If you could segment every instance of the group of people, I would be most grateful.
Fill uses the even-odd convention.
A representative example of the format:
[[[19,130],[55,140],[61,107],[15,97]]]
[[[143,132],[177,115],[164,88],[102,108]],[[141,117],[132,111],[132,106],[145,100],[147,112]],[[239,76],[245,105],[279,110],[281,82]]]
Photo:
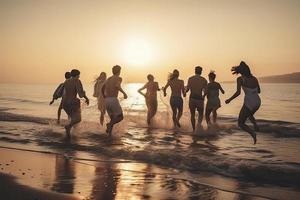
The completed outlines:
[[[137,91],[145,97],[146,106],[148,110],[147,115],[147,122],[150,126],[153,117],[155,116],[158,107],[157,92],[162,90],[165,96],[167,96],[167,90],[170,86],[171,91],[170,100],[170,105],[172,109],[172,116],[174,127],[181,127],[180,121],[183,111],[183,98],[190,91],[189,102],[189,106],[191,117],[191,122],[194,132],[196,128],[195,115],[197,110],[198,114],[198,124],[201,125],[204,113],[204,99],[207,98],[205,110],[205,118],[208,125],[212,124],[210,117],[213,114],[213,123],[217,122],[217,111],[221,106],[219,95],[220,90],[224,94],[225,92],[219,83],[215,81],[216,75],[213,71],[208,74],[209,82],[202,76],[202,67],[198,66],[195,69],[195,74],[189,78],[186,87],[183,80],[179,79],[179,71],[175,69],[169,76],[167,83],[164,87],[160,88],[158,82],[154,81],[154,76],[150,74],[147,76],[148,82]],[[260,91],[259,83],[256,77],[252,75],[249,67],[243,60],[238,66],[232,67],[231,71],[235,74],[240,75],[237,79],[237,91],[224,103],[228,104],[234,99],[240,95],[242,88],[245,94],[244,103],[240,111],[238,121],[239,127],[249,133],[252,137],[255,145],[256,141],[256,135],[255,131],[259,131],[254,115],[259,108],[261,103],[259,95]],[[93,96],[97,98],[98,104],[98,108],[100,112],[100,124],[103,125],[105,113],[108,113],[110,120],[106,125],[106,131],[110,136],[114,125],[122,121],[124,117],[122,109],[118,99],[118,93],[121,92],[126,100],[128,94],[121,88],[122,78],[120,77],[121,71],[121,67],[117,65],[112,68],[112,75],[108,79],[105,72],[101,72],[99,77],[95,81]],[[81,81],[79,80],[80,72],[74,68],[70,73],[66,72],[65,77],[66,79],[64,83],[60,84],[54,93],[51,105],[57,98],[63,97],[58,110],[58,121],[59,123],[61,110],[64,109],[71,121],[65,127],[67,136],[70,137],[70,131],[73,126],[81,121],[81,116],[80,101],[77,97],[85,98],[87,104],[89,104],[89,100],[84,92]],[[254,129],[253,131],[245,122],[248,119],[253,123]]]

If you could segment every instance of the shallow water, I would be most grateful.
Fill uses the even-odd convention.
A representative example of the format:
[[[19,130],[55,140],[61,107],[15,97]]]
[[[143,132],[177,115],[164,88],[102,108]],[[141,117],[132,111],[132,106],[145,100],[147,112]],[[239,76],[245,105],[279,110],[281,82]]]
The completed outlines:
[[[242,101],[242,97],[231,105],[223,105],[219,112],[221,116],[218,126],[209,129],[205,126],[194,134],[191,130],[188,117],[187,105],[182,120],[182,129],[172,129],[171,117],[167,99],[160,96],[159,110],[152,128],[148,128],[145,122],[144,99],[135,92],[140,85],[132,84],[126,87],[129,94],[129,100],[122,100],[126,119],[115,128],[113,135],[113,139],[109,139],[104,132],[104,128],[98,124],[98,113],[95,100],[91,102],[91,106],[87,107],[83,105],[83,122],[73,131],[71,140],[65,140],[63,126],[56,125],[55,120],[57,105],[49,106],[47,97],[52,90],[54,86],[36,86],[0,85],[2,89],[0,97],[2,111],[0,115],[0,146],[57,153],[73,160],[97,167],[103,160],[116,160],[111,170],[122,169],[137,171],[142,171],[142,178],[135,174],[129,174],[124,180],[128,187],[132,186],[132,193],[139,193],[144,184],[130,185],[137,180],[147,182],[147,191],[152,191],[158,186],[160,192],[159,196],[163,199],[183,199],[207,195],[203,199],[218,199],[215,192],[209,190],[204,194],[200,193],[207,190],[196,184],[203,183],[234,192],[229,194],[229,199],[239,199],[238,191],[248,192],[252,195],[250,199],[256,199],[255,195],[278,199],[279,192],[289,195],[287,199],[291,199],[300,194],[300,159],[298,155],[300,147],[299,103],[298,99],[300,94],[297,85],[289,84],[270,84],[262,85],[263,91],[262,98],[263,104],[258,114],[260,128],[257,145],[253,145],[250,136],[236,126],[236,115]],[[154,168],[157,173],[164,173],[171,178],[167,182],[165,177],[157,180],[148,180],[148,174]],[[229,87],[235,88],[233,84],[224,84],[225,91],[231,94]],[[101,176],[101,171],[92,170],[90,181],[94,178],[95,174]],[[120,189],[114,194],[123,196],[128,194]],[[148,194],[144,189],[145,200]],[[59,190],[54,187],[50,187],[51,190]],[[153,200],[158,196],[152,195]],[[159,183],[163,180],[168,183]],[[94,189],[90,189],[85,192],[90,192]],[[290,92],[295,91],[295,96]],[[223,192],[218,190],[218,194]],[[81,171],[75,167],[77,171]]]

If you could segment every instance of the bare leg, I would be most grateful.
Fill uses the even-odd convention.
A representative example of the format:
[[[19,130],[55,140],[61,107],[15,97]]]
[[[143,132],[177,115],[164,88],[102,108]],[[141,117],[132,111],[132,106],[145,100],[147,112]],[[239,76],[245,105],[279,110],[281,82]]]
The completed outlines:
[[[198,124],[202,125],[204,110],[204,103],[202,103],[202,104],[197,106],[198,116]]]
[[[245,124],[246,121],[248,117],[252,115],[252,114],[249,109],[245,106],[243,106],[240,112],[238,122],[239,127],[250,134],[252,137],[254,141],[254,143],[255,145],[257,140],[256,137],[256,133],[251,129],[250,128],[250,127]]]
[[[104,118],[105,112],[101,111],[100,118],[100,123],[103,127]]]
[[[172,118],[174,126],[175,128],[177,125],[177,108],[176,107],[172,107]]]
[[[256,120],[254,116],[252,114],[251,116],[250,114],[249,119],[252,123],[254,125],[254,129],[255,131],[259,131],[259,128],[256,122]]]
[[[60,124],[60,120],[62,107],[62,102],[61,102],[58,109],[57,114],[57,124]]]
[[[179,107],[181,108],[178,108],[177,120],[176,120],[178,128],[179,127],[181,127],[180,123],[179,123],[181,116],[182,118],[183,111],[183,107]]]
[[[65,127],[67,137],[70,137],[70,132],[72,127],[81,121],[81,112],[79,109],[78,111],[70,116],[71,118],[71,122],[67,125]]]
[[[213,111],[213,122],[216,123],[217,119],[217,110],[215,108]]]
[[[152,119],[155,115],[157,111],[157,105],[153,105],[148,108],[147,121],[148,125],[150,125]]]
[[[106,133],[108,133],[111,137],[112,129],[113,131],[113,126],[123,120],[124,116],[123,118],[123,114],[118,114],[120,115],[114,116],[112,114],[111,119],[111,120],[107,125]]]
[[[148,107],[147,118],[147,124],[150,125],[151,123],[151,118],[150,115],[151,117],[151,113]]]
[[[191,105],[190,104],[190,108],[191,120],[190,118],[192,126],[194,132],[195,130],[195,107]]]
[[[210,115],[212,111],[211,109],[207,108],[206,109],[205,115],[206,119],[207,125],[211,125],[210,116]]]

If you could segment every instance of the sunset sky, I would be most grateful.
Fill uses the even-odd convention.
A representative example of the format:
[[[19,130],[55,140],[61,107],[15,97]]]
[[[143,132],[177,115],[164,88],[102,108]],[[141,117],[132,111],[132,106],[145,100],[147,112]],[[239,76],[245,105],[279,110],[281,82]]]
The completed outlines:
[[[230,80],[234,79],[230,72],[231,66],[239,64],[240,60],[246,61],[256,76],[261,76],[288,73],[300,71],[300,0],[294,0],[222,0],[180,0],[145,0],[95,1],[73,0],[0,0],[0,82],[11,83],[56,83],[62,81],[64,72],[73,68],[78,68],[82,73],[81,77],[84,82],[90,82],[103,70],[110,74],[112,65],[118,64],[123,67],[122,76],[125,82],[144,82],[148,73],[152,73],[159,81],[164,82],[169,72],[176,68],[180,70],[182,79],[185,79],[194,73],[194,66],[199,65],[203,67],[205,77],[210,70],[216,70],[218,80]]]

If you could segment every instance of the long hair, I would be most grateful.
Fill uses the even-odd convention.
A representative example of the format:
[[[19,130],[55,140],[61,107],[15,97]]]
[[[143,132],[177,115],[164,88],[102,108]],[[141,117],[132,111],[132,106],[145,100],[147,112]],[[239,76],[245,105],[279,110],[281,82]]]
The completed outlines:
[[[175,80],[174,79],[179,77],[179,72],[176,68],[174,71],[173,69],[173,73],[169,73],[168,80],[169,81]]]
[[[107,76],[105,72],[101,72],[99,76],[96,78],[94,82],[101,81],[105,81]]]
[[[232,74],[238,74],[236,75],[240,74],[247,77],[252,77],[251,71],[248,65],[243,61],[242,60],[239,66],[232,67],[231,72],[232,70]]]

